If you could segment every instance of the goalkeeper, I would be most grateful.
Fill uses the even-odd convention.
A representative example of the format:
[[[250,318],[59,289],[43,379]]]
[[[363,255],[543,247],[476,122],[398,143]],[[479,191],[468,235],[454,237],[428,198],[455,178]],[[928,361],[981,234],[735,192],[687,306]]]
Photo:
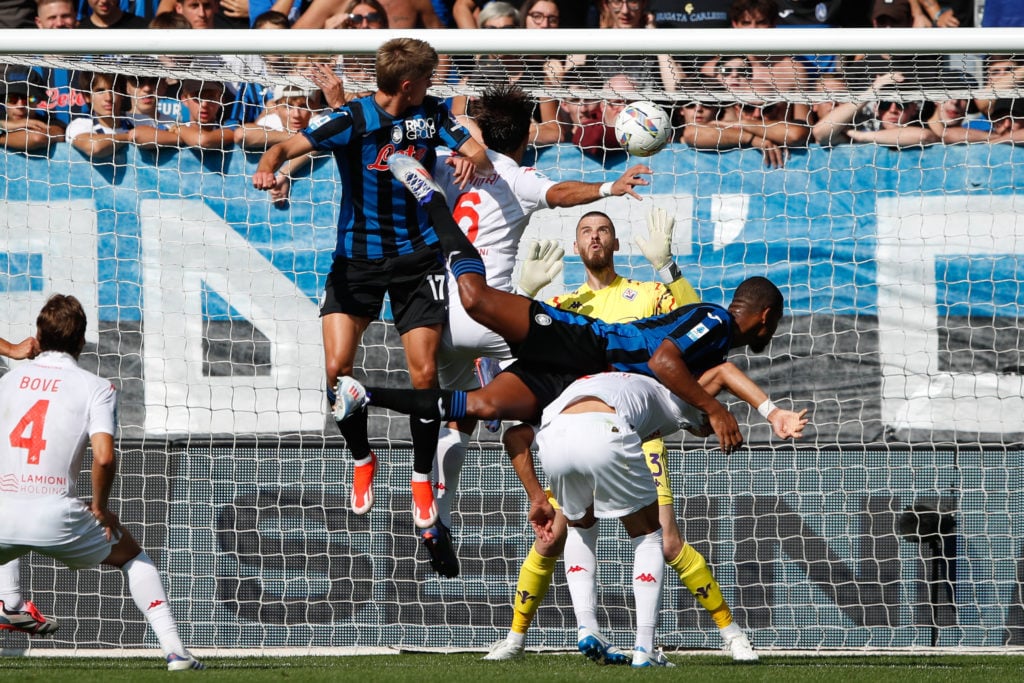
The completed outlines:
[[[664,209],[654,209],[648,217],[648,239],[638,236],[636,241],[645,258],[652,263],[662,281],[670,281],[669,287],[657,282],[639,282],[621,277],[614,268],[614,254],[619,245],[611,219],[598,211],[583,215],[577,226],[574,247],[585,268],[586,282],[573,292],[551,298],[548,303],[564,310],[571,310],[612,323],[651,317],[700,300],[672,259],[671,240],[674,221]],[[713,617],[734,660],[754,661],[758,658],[745,635],[733,621],[731,611],[702,555],[682,539],[676,520],[673,495],[669,484],[664,439],[657,437],[643,442],[643,453],[657,490],[659,519],[663,535],[662,545],[665,562],[678,574],[680,580]],[[566,548],[566,520],[558,509],[552,529],[555,537],[544,541],[538,536],[520,570],[515,593],[512,628],[505,639],[494,644],[484,660],[497,661],[521,658],[524,653],[525,635],[550,585],[559,556],[565,552],[565,567],[583,565],[574,556],[586,550],[577,543]],[[530,426],[521,425],[506,432],[504,442],[512,462],[531,500],[544,507],[553,500],[538,482],[530,452],[534,433]],[[700,377],[701,385],[716,394],[723,382],[736,394],[757,406],[768,398],[732,363],[723,363]],[[549,272],[528,261],[523,264],[523,275],[530,280],[519,285],[523,291],[542,287],[548,283],[533,274]],[[593,596],[596,591],[593,572],[585,576],[566,573],[570,584]],[[584,546],[594,546],[598,530],[596,526],[577,529]]]

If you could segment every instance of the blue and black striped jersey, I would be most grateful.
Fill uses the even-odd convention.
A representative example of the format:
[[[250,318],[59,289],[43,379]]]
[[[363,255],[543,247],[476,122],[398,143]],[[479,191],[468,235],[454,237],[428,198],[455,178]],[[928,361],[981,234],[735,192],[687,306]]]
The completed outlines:
[[[654,376],[647,364],[659,345],[666,339],[671,340],[680,350],[690,372],[696,376],[724,362],[732,345],[733,319],[728,310],[716,304],[698,303],[680,307],[668,313],[623,323],[608,323],[542,304],[551,318],[568,324],[589,326],[595,336],[604,341],[605,359],[611,369]]]
[[[436,244],[437,239],[426,212],[389,172],[386,160],[395,153],[414,155],[428,169],[434,166],[437,146],[445,146],[456,151],[469,137],[469,133],[454,120],[445,103],[429,95],[420,106],[410,108],[402,117],[393,118],[376,104],[372,95],[350,101],[345,107],[313,119],[303,133],[318,151],[333,151],[343,185],[338,227],[338,239],[334,257],[372,259],[409,254]]]

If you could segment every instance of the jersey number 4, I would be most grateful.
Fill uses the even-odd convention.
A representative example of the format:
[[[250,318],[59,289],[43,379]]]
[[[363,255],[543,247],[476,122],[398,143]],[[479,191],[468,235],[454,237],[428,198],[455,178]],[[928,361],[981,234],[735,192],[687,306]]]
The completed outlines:
[[[43,436],[45,421],[49,405],[49,400],[39,400],[25,413],[11,432],[9,436],[9,441],[12,447],[28,450],[27,463],[31,465],[39,464],[41,453],[45,450],[47,443]]]

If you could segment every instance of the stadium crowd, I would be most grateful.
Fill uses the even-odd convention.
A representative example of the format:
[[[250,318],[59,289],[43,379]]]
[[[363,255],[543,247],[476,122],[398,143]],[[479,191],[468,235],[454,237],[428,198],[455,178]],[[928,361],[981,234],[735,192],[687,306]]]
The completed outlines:
[[[536,147],[570,142],[598,160],[617,149],[613,121],[626,102],[646,91],[664,91],[672,100],[674,140],[700,150],[761,149],[767,166],[783,166],[790,150],[816,145],[871,142],[895,148],[969,142],[1016,143],[1024,138],[1024,105],[1013,98],[967,98],[964,90],[1014,92],[1024,78],[1024,55],[985,55],[974,76],[963,70],[965,63],[940,55],[780,56],[746,55],[698,60],[675,55],[574,55],[544,57],[540,68],[517,57],[489,55],[441,60],[433,83],[465,87],[469,92],[507,81],[530,89],[559,88],[571,93],[561,98],[537,97],[530,143]],[[0,0],[0,26],[43,29],[114,28],[286,30],[292,28],[369,29],[416,27],[462,29],[598,29],[849,27],[962,27],[976,24],[973,1],[899,0],[805,2],[801,0],[705,0],[685,3],[667,0],[528,0],[519,7],[501,0],[277,0],[150,0]],[[345,55],[332,58],[291,56],[224,57],[231,72],[254,74],[249,82],[206,82],[72,71],[41,67],[3,66],[0,142],[6,149],[33,152],[64,140],[92,159],[107,159],[125,144],[260,151],[303,126],[315,115],[374,91],[372,57]],[[1011,3],[990,0],[985,6],[984,25],[1024,25],[1024,12]],[[452,97],[451,109],[458,116],[469,113],[469,96]],[[276,77],[291,75],[305,81],[308,87],[272,85]]]

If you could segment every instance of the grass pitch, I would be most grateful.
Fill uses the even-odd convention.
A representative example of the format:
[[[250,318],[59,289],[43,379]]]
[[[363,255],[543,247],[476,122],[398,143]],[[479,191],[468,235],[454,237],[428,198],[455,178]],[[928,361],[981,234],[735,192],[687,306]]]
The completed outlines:
[[[327,682],[340,681],[414,683],[466,683],[508,681],[524,683],[584,681],[593,682],[650,679],[703,683],[755,681],[770,683],[821,681],[832,683],[918,683],[950,682],[1019,683],[1024,680],[1024,655],[989,656],[983,655],[814,657],[762,656],[762,661],[752,665],[737,664],[722,656],[669,654],[676,668],[635,670],[624,667],[598,667],[577,654],[530,655],[524,660],[500,663],[482,662],[480,653],[412,654],[373,656],[320,657],[204,658],[206,671],[169,673],[160,659],[113,659],[91,658],[0,657],[0,680],[85,683],[109,683],[116,680],[143,683],[193,677],[210,682],[260,683],[264,681]]]

